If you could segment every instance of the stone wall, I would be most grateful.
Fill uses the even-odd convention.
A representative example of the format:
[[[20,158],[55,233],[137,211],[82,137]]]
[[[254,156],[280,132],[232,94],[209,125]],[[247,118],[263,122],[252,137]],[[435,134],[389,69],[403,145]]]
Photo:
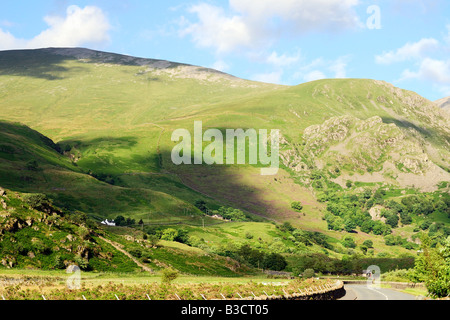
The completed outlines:
[[[344,283],[341,281],[337,281],[335,284],[316,287],[301,290],[297,293],[286,294],[281,296],[269,296],[253,297],[247,299],[249,300],[298,300],[335,300],[339,299],[345,295]]]

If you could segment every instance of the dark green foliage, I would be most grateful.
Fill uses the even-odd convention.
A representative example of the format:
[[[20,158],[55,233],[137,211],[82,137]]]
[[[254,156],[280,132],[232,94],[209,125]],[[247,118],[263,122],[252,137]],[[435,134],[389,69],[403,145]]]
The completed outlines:
[[[440,298],[446,297],[450,295],[450,237],[441,245],[436,248],[431,248],[432,240],[425,234],[421,239],[422,244],[421,247],[421,252],[416,261],[414,271],[413,280],[417,282],[425,282],[428,291],[432,296]]]
[[[342,245],[347,248],[356,248],[356,244],[353,238],[349,236],[344,236],[342,240],[341,241]]]
[[[201,211],[205,213],[207,213],[208,209],[207,205],[206,207],[206,202],[202,200],[197,200],[194,205]]]
[[[114,219],[116,226],[132,226],[136,225],[136,223],[135,219],[127,218],[124,217],[120,215]]]
[[[233,258],[252,267],[256,268],[265,269],[276,271],[281,271],[285,269],[287,265],[285,258],[281,254],[275,253],[267,253],[261,250],[253,249],[249,244],[243,245],[235,251],[227,251],[219,252],[219,254]]]
[[[292,225],[291,223],[287,222],[286,222],[281,225],[277,225],[277,227],[280,231],[284,232],[288,232],[290,233],[294,231],[295,229]]]
[[[218,215],[228,220],[244,222],[242,221],[249,221],[249,219],[245,214],[243,211],[229,207],[221,207],[217,210],[210,211],[211,216],[212,215]]]
[[[35,160],[31,160],[26,163],[26,169],[32,171],[38,171],[39,167],[38,162]]]
[[[373,241],[371,240],[365,240],[363,243],[363,245],[367,247],[368,248],[373,248]]]
[[[303,208],[303,206],[301,202],[297,201],[291,203],[291,208],[298,212],[301,212]]]
[[[313,278],[315,275],[315,273],[314,269],[309,268],[304,271],[302,276],[304,277],[302,278],[308,279]]]
[[[33,209],[41,211],[48,213],[55,212],[60,212],[60,210],[54,207],[52,202],[46,195],[42,194],[29,194],[24,197],[25,200],[28,205]]]
[[[398,214],[390,210],[384,210],[382,213],[382,217],[386,218],[386,222],[385,223],[393,228],[397,228],[398,226],[399,219]]]

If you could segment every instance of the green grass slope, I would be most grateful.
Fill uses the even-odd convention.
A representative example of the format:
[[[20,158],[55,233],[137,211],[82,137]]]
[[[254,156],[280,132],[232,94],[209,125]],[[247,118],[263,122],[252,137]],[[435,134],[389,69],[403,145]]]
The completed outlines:
[[[119,214],[149,223],[185,223],[203,225],[202,214],[193,204],[203,199],[212,210],[224,206],[239,208],[259,219],[287,221],[305,230],[325,232],[340,241],[342,234],[328,229],[324,217],[327,205],[317,199],[321,192],[342,189],[349,179],[354,185],[365,184],[369,186],[390,185],[394,188],[415,188],[425,191],[435,191],[449,180],[450,130],[449,117],[433,103],[412,92],[402,90],[384,82],[365,79],[322,80],[291,87],[266,84],[243,80],[211,69],[159,60],[138,58],[77,48],[10,51],[0,52],[0,118],[7,121],[2,123],[0,159],[0,183],[13,190],[46,193],[59,205],[73,211],[78,210],[99,218],[113,218]],[[258,166],[208,166],[204,165],[176,166],[171,162],[170,153],[175,144],[171,140],[172,131],[179,128],[193,129],[193,122],[202,120],[204,128],[235,128],[280,129],[282,136],[282,167],[276,176],[261,177]],[[57,143],[44,142],[33,133],[20,134],[19,128],[25,128],[10,122],[20,122],[42,133]],[[304,208],[300,214],[290,207],[293,201],[301,201]],[[320,189],[315,177],[326,177]],[[37,160],[38,170],[28,170],[33,167],[33,160]],[[371,235],[359,235],[360,240],[366,237],[381,240]],[[206,225],[216,221],[205,217]]]

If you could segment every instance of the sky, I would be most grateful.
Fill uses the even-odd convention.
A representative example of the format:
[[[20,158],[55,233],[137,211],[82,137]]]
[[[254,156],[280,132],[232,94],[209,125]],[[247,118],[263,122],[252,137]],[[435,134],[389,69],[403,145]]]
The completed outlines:
[[[141,57],[167,60],[213,68],[246,79],[288,85],[294,85],[325,78],[367,78],[387,81],[401,88],[414,91],[433,101],[450,95],[450,0],[200,0],[192,1],[170,0],[163,1],[143,0],[2,0],[0,4],[0,50],[29,49],[52,47],[81,47]]]

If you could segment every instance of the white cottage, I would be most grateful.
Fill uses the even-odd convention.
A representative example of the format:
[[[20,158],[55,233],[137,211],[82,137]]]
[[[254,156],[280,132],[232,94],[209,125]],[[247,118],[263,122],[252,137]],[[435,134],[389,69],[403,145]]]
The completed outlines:
[[[109,222],[107,218],[106,220],[105,220],[101,222],[103,225],[112,226],[116,226],[115,222],[113,221],[115,220],[110,221]]]

